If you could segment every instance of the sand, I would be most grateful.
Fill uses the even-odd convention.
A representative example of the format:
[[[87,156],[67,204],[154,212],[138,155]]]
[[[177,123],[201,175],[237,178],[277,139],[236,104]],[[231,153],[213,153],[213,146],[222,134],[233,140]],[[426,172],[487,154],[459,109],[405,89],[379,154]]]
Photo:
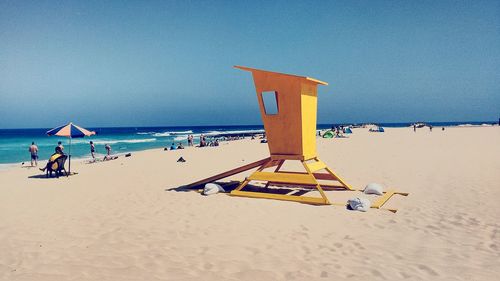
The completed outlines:
[[[388,207],[400,209],[397,213],[373,209],[366,213],[350,211],[340,206],[314,206],[290,202],[231,197],[224,194],[203,196],[195,192],[168,191],[170,189],[267,156],[267,146],[256,140],[246,140],[223,143],[220,147],[171,151],[157,149],[134,153],[132,157],[92,164],[73,162],[72,169],[80,174],[67,178],[45,179],[37,169],[16,167],[0,173],[0,280],[344,280],[499,280],[500,269],[500,127],[448,128],[444,131],[421,129],[415,133],[409,128],[387,129],[385,133],[370,133],[365,129],[355,129],[351,137],[344,139],[318,139],[318,153],[320,158],[355,187],[361,188],[372,181],[410,193],[409,197],[396,196],[387,203]],[[361,193],[327,191],[330,201],[342,202]],[[182,154],[187,163],[175,162]]]

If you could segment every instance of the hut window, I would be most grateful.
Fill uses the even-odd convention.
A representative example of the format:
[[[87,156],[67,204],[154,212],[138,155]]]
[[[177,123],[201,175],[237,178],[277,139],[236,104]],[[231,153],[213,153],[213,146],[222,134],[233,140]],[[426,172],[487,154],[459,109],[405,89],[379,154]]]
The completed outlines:
[[[266,115],[277,115],[278,113],[278,99],[277,92],[275,91],[268,91],[266,92],[262,92],[262,99],[264,104],[264,108]]]

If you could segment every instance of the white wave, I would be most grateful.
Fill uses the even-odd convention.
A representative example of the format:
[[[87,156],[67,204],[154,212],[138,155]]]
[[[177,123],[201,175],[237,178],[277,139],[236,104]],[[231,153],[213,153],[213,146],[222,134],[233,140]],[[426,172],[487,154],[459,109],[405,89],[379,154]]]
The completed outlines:
[[[178,134],[176,135],[181,134],[190,134],[194,132],[192,130],[189,130],[185,131],[174,131],[168,132],[172,134]]]
[[[494,126],[493,124],[483,123],[481,124],[464,124],[456,125],[459,127],[485,127]]]
[[[254,129],[252,130],[241,130],[223,131],[208,131],[203,134],[208,135],[220,135],[237,134],[242,134],[259,133],[263,133],[265,132],[264,129]]]
[[[175,141],[180,141],[187,140],[187,135],[182,135],[184,136],[178,136],[173,139]]]
[[[157,133],[155,132],[139,132],[135,134],[142,135],[149,135]]]
[[[146,139],[137,139],[119,140],[101,140],[93,141],[94,144],[108,144],[127,143],[139,143],[154,142],[158,139],[155,138],[150,138]]]
[[[157,137],[167,137],[171,135],[170,133],[166,132],[164,133],[156,133],[152,134],[152,136]]]
[[[152,134],[153,136],[158,137],[166,137],[174,135],[192,134],[193,132],[192,130],[189,130],[185,131],[168,131],[160,133],[156,133]]]

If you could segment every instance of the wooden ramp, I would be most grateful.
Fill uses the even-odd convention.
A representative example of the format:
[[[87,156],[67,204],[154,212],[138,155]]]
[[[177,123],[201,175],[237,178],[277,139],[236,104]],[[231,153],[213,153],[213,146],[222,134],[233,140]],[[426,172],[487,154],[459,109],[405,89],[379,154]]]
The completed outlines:
[[[270,157],[254,162],[245,165],[225,172],[203,179],[185,186],[183,187],[188,188],[193,188],[193,189],[201,185],[219,180],[239,173],[259,167],[268,162],[271,160]]]

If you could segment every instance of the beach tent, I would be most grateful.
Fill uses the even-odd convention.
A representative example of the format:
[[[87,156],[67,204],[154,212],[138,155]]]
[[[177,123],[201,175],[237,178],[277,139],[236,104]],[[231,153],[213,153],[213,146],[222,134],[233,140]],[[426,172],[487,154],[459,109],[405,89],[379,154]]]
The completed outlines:
[[[333,131],[329,130],[330,131],[325,132],[322,137],[325,138],[333,138],[335,134]]]
[[[344,128],[346,129],[344,130],[346,134],[351,134],[352,132],[351,128],[347,127],[348,128]]]
[[[384,128],[382,127],[376,126],[371,128],[368,130],[371,132],[385,132]]]
[[[68,173],[71,174],[71,139],[74,138],[82,138],[86,136],[96,135],[94,131],[90,131],[74,124],[71,122],[67,124],[57,127],[46,132],[47,136],[57,136],[68,137],[69,139],[69,151],[68,156],[69,162]]]

